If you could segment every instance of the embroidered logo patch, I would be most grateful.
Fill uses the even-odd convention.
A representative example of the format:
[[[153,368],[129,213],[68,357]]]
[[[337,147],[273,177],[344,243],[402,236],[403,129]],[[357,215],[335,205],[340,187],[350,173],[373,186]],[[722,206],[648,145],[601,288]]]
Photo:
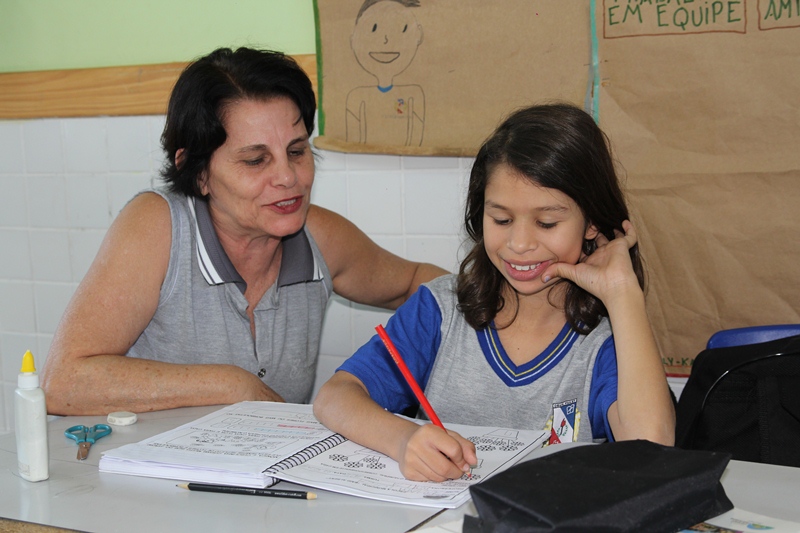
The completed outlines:
[[[553,404],[553,410],[552,421],[550,425],[550,436],[548,444],[557,444],[567,442],[572,442],[577,440],[578,430],[580,415],[577,409],[577,398],[562,402]]]

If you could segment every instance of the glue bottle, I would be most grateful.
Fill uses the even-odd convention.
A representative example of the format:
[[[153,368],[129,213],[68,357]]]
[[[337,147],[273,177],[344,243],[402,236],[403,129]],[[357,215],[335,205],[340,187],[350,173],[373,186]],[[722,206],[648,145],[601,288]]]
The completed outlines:
[[[49,465],[47,427],[47,412],[44,392],[39,385],[39,377],[36,372],[33,355],[27,350],[23,357],[21,370],[18,379],[18,386],[15,392],[14,400],[15,406],[15,431],[19,473],[26,480],[35,482],[49,479]]]

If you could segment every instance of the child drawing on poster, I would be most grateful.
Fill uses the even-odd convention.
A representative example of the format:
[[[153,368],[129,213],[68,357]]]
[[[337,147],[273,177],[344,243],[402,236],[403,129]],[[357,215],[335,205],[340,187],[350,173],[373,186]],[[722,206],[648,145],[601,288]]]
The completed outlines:
[[[357,61],[362,68],[376,78],[377,85],[355,87],[348,93],[346,105],[346,138],[349,142],[389,145],[421,146],[423,137],[425,109],[424,93],[420,85],[394,85],[394,78],[407,69],[413,60],[423,37],[422,28],[411,9],[419,6],[419,0],[365,0],[356,18],[355,27],[351,37],[351,46]]]

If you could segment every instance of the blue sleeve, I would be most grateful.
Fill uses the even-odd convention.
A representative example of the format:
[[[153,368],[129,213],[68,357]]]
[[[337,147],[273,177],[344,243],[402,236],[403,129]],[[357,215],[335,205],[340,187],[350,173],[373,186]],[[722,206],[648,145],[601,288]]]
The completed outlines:
[[[435,299],[428,288],[421,286],[396,312],[389,320],[386,326],[387,333],[421,388],[425,389],[441,340],[441,312]],[[337,371],[343,370],[357,377],[366,387],[372,399],[382,407],[392,412],[399,413],[419,403],[394,362],[382,341],[376,334],[340,366]]]
[[[606,340],[598,351],[593,370],[588,404],[590,420],[593,432],[592,439],[606,439],[610,441],[615,440],[609,424],[607,413],[609,408],[617,399],[617,365],[615,348],[612,335]]]

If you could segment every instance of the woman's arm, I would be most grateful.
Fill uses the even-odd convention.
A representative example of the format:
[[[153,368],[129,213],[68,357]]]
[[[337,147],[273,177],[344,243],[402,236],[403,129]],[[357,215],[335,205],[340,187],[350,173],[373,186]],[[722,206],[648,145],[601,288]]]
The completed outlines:
[[[432,264],[414,262],[403,259],[378,246],[353,224],[338,214],[317,206],[312,206],[308,215],[307,224],[324,257],[332,276],[334,291],[345,298],[360,303],[384,308],[395,309],[414,293],[419,285],[448,272]]]
[[[321,388],[314,403],[314,414],[327,427],[364,446],[384,453],[397,461],[404,476],[412,480],[441,481],[458,478],[470,469],[469,465],[477,463],[474,444],[454,432],[447,432],[432,424],[419,425],[389,413],[371,399],[367,390],[359,379],[344,371],[339,371]]]
[[[231,365],[180,365],[125,357],[126,353],[149,323],[157,308],[160,290],[166,274],[171,246],[171,227],[170,210],[165,200],[156,194],[143,194],[131,201],[112,224],[94,261],[68,306],[59,324],[42,373],[42,385],[46,392],[48,412],[61,415],[104,414],[119,410],[142,412],[192,405],[224,404],[246,399],[281,400],[253,374]]]
[[[661,359],[646,312],[644,295],[631,265],[629,250],[637,241],[635,229],[629,221],[624,221],[625,235],[618,231],[615,240],[609,241],[602,235],[597,236],[597,250],[578,265],[554,264],[543,275],[543,279],[548,276],[558,276],[570,279],[600,299],[608,311],[613,333],[617,360],[618,378],[617,401],[610,406],[607,415],[615,440],[644,439],[668,445],[674,445],[675,413]]]

